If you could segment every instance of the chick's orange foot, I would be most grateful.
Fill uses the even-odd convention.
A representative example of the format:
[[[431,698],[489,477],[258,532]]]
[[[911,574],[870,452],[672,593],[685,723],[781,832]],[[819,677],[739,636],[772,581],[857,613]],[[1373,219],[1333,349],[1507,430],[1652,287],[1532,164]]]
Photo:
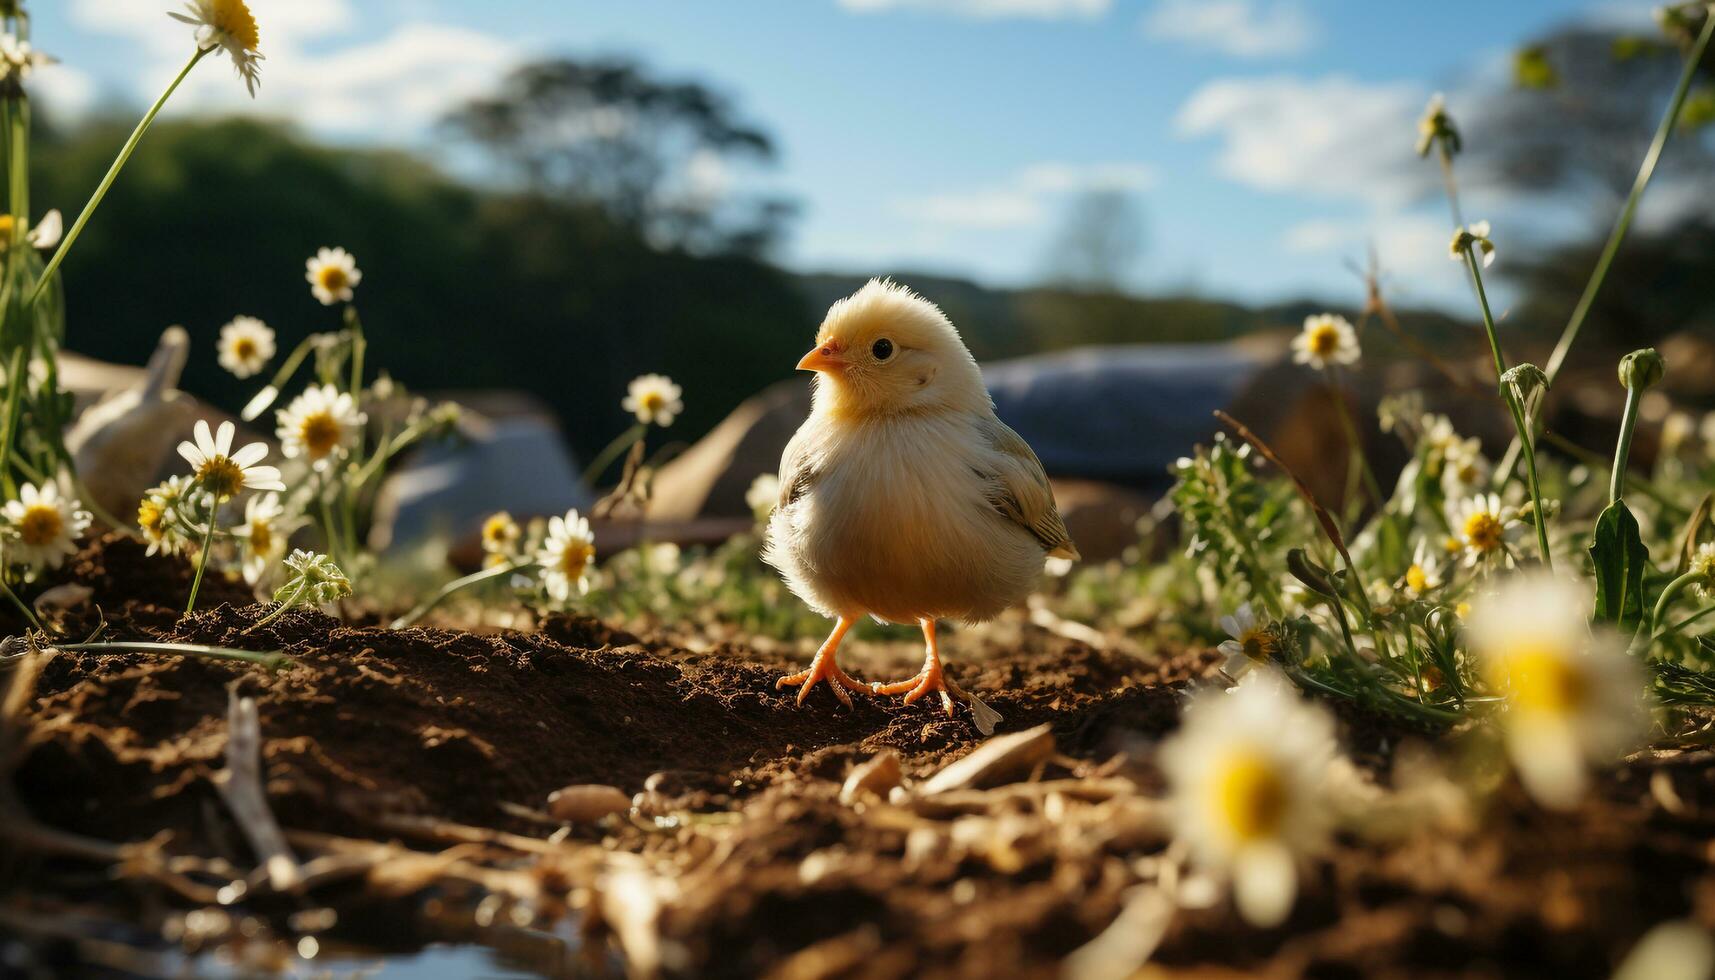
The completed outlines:
[[[852,707],[852,702],[847,691],[870,692],[870,687],[850,677],[838,665],[836,659],[838,645],[845,634],[852,627],[852,620],[840,618],[833,632],[818,651],[808,669],[777,679],[777,689],[793,686],[801,687],[795,702],[802,705],[815,684],[825,681],[830,689],[847,708]]]
[[[904,694],[903,702],[908,705],[914,703],[931,692],[938,692],[945,713],[950,717],[955,715],[954,686],[945,675],[939,658],[935,621],[924,619],[921,623],[926,643],[926,658],[921,671],[911,678],[891,684],[873,683],[869,688],[870,692],[879,695],[891,695]]]

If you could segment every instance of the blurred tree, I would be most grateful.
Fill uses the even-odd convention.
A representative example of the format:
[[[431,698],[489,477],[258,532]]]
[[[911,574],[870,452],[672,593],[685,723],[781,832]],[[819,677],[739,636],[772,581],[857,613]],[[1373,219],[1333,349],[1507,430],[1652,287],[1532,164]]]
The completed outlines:
[[[477,191],[404,154],[319,147],[276,125],[233,120],[206,124],[158,124],[67,260],[68,348],[96,357],[141,364],[165,325],[183,323],[194,338],[185,389],[236,410],[261,381],[239,382],[216,366],[214,343],[220,326],[239,313],[260,316],[279,332],[283,351],[312,331],[336,329],[340,314],[313,301],[304,278],[304,260],[322,245],[342,245],[354,252],[365,275],[357,295],[375,364],[414,388],[514,388],[533,392],[560,415],[572,446],[586,459],[629,422],[618,405],[630,377],[651,370],[671,375],[685,387],[687,410],[668,437],[694,439],[746,397],[791,371],[815,324],[791,276],[742,256],[702,258],[679,250],[660,250],[592,204]],[[130,128],[116,121],[57,135],[46,132],[32,161],[40,205],[75,214]]]
[[[1118,189],[1092,189],[1080,193],[1068,202],[1060,226],[1052,238],[1046,257],[1046,281],[1054,286],[1092,291],[1121,292],[1135,272],[1145,239],[1141,210],[1132,194]]]
[[[758,254],[776,239],[792,210],[788,202],[775,198],[740,199],[733,196],[729,169],[735,164],[772,162],[776,151],[772,139],[762,130],[739,120],[727,100],[699,83],[660,81],[629,60],[607,59],[583,62],[560,58],[523,65],[507,77],[496,94],[471,100],[445,116],[444,127],[482,147],[506,172],[538,195],[598,205],[617,223],[639,231],[654,245],[703,252]]]
[[[1546,193],[1565,192],[1582,201],[1600,203],[1578,209],[1590,217],[1589,230],[1605,232],[1636,176],[1639,159],[1648,143],[1681,69],[1681,51],[1665,41],[1620,34],[1610,30],[1578,27],[1559,30],[1523,48],[1515,63],[1515,84],[1494,87],[1473,100],[1465,124],[1466,161],[1474,167],[1464,182]],[[1678,133],[1665,152],[1655,180],[1685,189],[1715,190],[1715,148],[1706,132],[1689,130]],[[1707,57],[1701,71],[1707,80],[1715,69],[1715,57]]]

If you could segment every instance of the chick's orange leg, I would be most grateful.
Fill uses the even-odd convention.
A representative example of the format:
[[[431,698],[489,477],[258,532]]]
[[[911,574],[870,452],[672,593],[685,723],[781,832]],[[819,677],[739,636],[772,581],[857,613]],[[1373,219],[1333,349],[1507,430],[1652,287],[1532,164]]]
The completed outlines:
[[[874,683],[870,688],[873,693],[885,695],[904,694],[904,703],[911,704],[933,691],[938,692],[945,712],[951,718],[955,712],[955,704],[949,689],[950,682],[944,675],[938,652],[935,619],[922,619],[920,623],[925,638],[926,654],[924,665],[919,674],[907,680],[891,684]]]
[[[852,702],[846,690],[865,692],[871,690],[868,686],[851,678],[837,665],[836,656],[838,647],[843,637],[855,622],[849,618],[840,616],[831,634],[818,651],[808,669],[792,675],[781,677],[777,682],[777,689],[801,684],[796,703],[802,704],[813,686],[823,680],[845,706],[852,707]]]

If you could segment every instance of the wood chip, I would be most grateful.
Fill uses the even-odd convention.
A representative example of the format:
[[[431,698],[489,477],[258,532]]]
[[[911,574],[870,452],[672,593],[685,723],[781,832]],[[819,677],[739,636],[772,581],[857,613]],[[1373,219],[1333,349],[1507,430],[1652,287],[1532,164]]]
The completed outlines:
[[[1032,770],[1035,766],[1051,757],[1056,748],[1050,726],[1045,724],[1028,730],[992,738],[964,757],[943,768],[920,787],[919,795],[930,796],[954,790],[986,788],[1010,782]]]

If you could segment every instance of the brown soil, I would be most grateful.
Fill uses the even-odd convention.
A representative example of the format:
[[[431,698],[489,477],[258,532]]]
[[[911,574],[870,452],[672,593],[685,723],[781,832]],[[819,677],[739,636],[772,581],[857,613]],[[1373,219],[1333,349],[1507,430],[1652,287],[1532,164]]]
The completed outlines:
[[[303,610],[246,635],[264,610],[226,582],[204,587],[215,607],[178,621],[187,577],[181,563],[146,560],[131,543],[112,539],[85,548],[61,577],[91,585],[116,634],[288,652],[295,659],[281,671],[189,657],[56,653],[42,669],[28,713],[30,750],[12,776],[19,800],[42,823],[109,841],[143,840],[170,829],[178,853],[231,854],[237,835],[208,778],[223,766],[229,688],[257,699],[269,802],[285,827],[388,839],[380,824],[391,815],[415,814],[536,835],[546,833],[502,804],[541,808],[548,792],[571,783],[605,783],[636,793],[655,773],[664,811],[741,814],[720,857],[660,918],[660,933],[680,954],[670,968],[689,975],[1044,975],[1115,920],[1135,879],[1128,861],[1159,848],[1095,828],[1066,839],[1033,824],[1001,851],[914,851],[910,832],[838,801],[838,785],[852,766],[887,748],[900,753],[907,776],[927,775],[982,741],[963,711],[953,720],[926,705],[860,697],[848,711],[819,689],[802,708],[773,682],[795,664],[735,647],[697,654],[652,644],[587,619],[551,618],[533,633],[358,629]],[[1493,798],[1481,832],[1379,845],[1348,841],[1309,877],[1291,922],[1276,931],[1245,928],[1225,906],[1178,915],[1154,961],[1166,967],[1323,976],[1605,974],[1650,924],[1687,915],[1715,925],[1715,886],[1709,842],[1715,827],[1715,772],[1704,753],[1640,758],[1603,784],[1600,795],[1572,815],[1546,815],[1506,787]],[[1180,687],[1208,671],[1213,655],[1199,651],[1153,663],[1028,629],[1003,647],[954,637],[953,677],[1004,715],[1003,731],[1050,724],[1061,755],[1040,775],[1089,777],[1118,771],[1153,789],[1148,746],[1176,723]],[[0,915],[89,879],[15,853],[0,862]],[[607,827],[606,847],[658,855],[699,847],[692,834],[651,833],[634,823]],[[1351,725],[1365,745],[1392,745],[1386,726]],[[159,901],[131,895],[120,903],[130,911]],[[865,674],[861,650],[847,664]]]

